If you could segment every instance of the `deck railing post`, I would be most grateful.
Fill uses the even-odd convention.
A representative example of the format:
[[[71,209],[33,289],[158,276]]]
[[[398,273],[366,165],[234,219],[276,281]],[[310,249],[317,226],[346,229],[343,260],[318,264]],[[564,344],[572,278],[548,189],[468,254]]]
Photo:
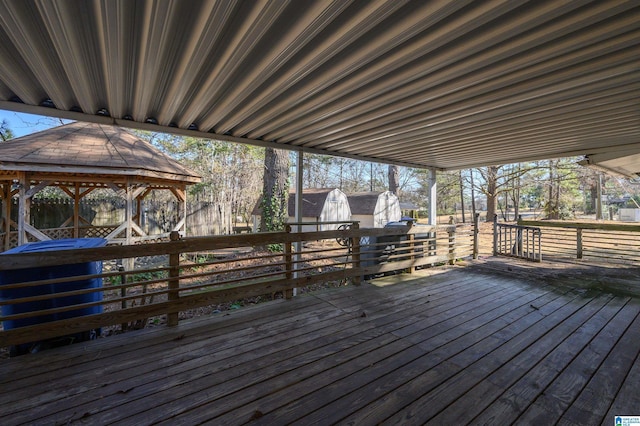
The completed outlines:
[[[518,225],[516,235],[516,240],[517,238],[516,245],[517,243],[516,251],[516,255],[519,257],[524,257],[523,244],[523,229],[520,225],[523,216],[519,215],[517,223]]]
[[[538,240],[537,238],[538,244],[538,261],[541,262],[542,260],[542,256],[541,245],[542,233],[540,229],[538,232]]]
[[[414,262],[415,258],[415,245],[414,241],[416,236],[412,232],[413,224],[413,220],[408,222],[408,227],[406,235],[407,239],[407,251],[409,255],[408,259]],[[408,269],[408,273],[412,273],[415,272],[415,266],[411,265]]]
[[[498,222],[497,218],[498,218],[497,214],[494,214],[493,223],[493,256],[497,256],[498,252]]]
[[[123,264],[118,264],[117,269],[121,274],[119,275],[120,279],[120,285],[122,286],[120,290],[120,294],[122,299],[121,304],[121,309],[123,310],[127,308],[127,303],[125,299],[127,295],[127,289],[125,286],[127,283],[127,275],[124,268]],[[129,325],[123,321],[121,324],[121,331],[125,331]]]
[[[479,256],[479,221],[480,213],[475,213],[473,221],[473,253],[472,255],[474,260],[477,260]]]
[[[583,229],[581,228],[577,228],[576,231],[577,259],[582,259],[583,257]]]
[[[351,245],[352,263],[354,270],[358,271],[361,266],[360,243],[360,238],[357,232],[351,236]],[[361,276],[363,275],[359,272],[353,275],[353,283],[357,286],[361,284]],[[353,222],[350,229],[353,231],[359,231],[359,222]]]
[[[169,255],[169,271],[168,290],[169,288],[168,299],[170,302],[179,300],[179,289],[180,283],[179,276],[180,272],[179,268],[180,260],[180,254],[172,251]],[[167,326],[177,326],[179,319],[179,312],[171,312],[167,314]],[[170,241],[177,241],[180,239],[180,235],[178,231],[172,231],[170,234]]]
[[[454,265],[455,263],[455,256],[456,234],[456,230],[455,225],[453,225],[447,230],[449,239],[448,243],[449,249],[449,251],[448,258],[449,256],[449,265]],[[450,219],[450,223],[454,222]]]
[[[287,240],[284,244],[284,250],[283,250],[285,266],[285,279],[290,283],[293,278],[293,257],[292,242]],[[290,289],[285,290],[285,298],[290,301],[293,297],[293,288],[288,288]],[[292,229],[291,225],[287,224],[285,228],[285,231],[290,234]]]

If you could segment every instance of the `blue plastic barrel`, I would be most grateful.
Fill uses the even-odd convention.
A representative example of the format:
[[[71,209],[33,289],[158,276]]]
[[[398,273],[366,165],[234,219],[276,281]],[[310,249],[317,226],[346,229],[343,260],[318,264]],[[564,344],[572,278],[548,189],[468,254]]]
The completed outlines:
[[[93,261],[66,265],[50,266],[0,271],[0,300],[7,301],[28,297],[44,295],[49,295],[70,291],[102,287],[102,277],[20,288],[2,289],[4,285],[33,281],[99,274],[102,270],[102,261]],[[1,306],[2,315],[7,316],[16,314],[70,306],[80,304],[102,301],[102,292],[98,291],[80,295],[68,296]],[[102,247],[106,245],[107,240],[100,238],[81,238],[43,241],[25,244],[7,251],[1,254],[35,253],[40,252]],[[102,305],[88,307],[52,314],[36,316],[22,319],[2,321],[5,330],[69,318],[94,314],[102,312]],[[88,332],[72,336],[75,341],[86,340],[92,334]]]

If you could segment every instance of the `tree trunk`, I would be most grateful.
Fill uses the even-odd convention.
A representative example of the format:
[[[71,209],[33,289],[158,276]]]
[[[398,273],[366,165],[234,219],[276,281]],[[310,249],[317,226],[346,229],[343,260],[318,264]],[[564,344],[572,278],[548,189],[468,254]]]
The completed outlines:
[[[470,177],[471,195],[472,215],[473,213],[472,219],[475,220],[476,214],[475,192],[475,186],[473,174],[473,169],[470,169]]]
[[[558,160],[549,160],[549,185],[548,198],[546,206],[546,215],[547,219],[557,220],[560,216],[559,196],[560,194],[560,178],[558,168]]]
[[[399,171],[398,166],[394,165],[388,165],[388,171],[389,191],[399,197]]]
[[[262,211],[260,228],[262,232],[273,231],[279,231],[283,230],[288,217],[287,206],[288,201],[289,155],[288,151],[270,148],[266,148],[265,152]]]
[[[487,189],[486,193],[487,201],[487,209],[486,222],[492,222],[494,217],[496,213],[497,195],[497,186],[498,166],[489,166],[487,172]]]
[[[593,181],[589,187],[589,193],[590,197],[589,202],[585,211],[586,214],[592,214],[596,213],[597,209],[596,210],[598,195],[598,186],[596,181]]]
[[[519,163],[517,167],[518,176],[514,184],[513,193],[514,215],[515,220],[518,220],[520,215],[519,209],[520,205],[521,180],[521,176],[520,172],[521,166]]]

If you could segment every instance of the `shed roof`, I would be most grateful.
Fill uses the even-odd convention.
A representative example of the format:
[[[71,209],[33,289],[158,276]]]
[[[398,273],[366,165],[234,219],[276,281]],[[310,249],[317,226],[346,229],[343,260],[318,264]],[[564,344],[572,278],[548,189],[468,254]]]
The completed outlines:
[[[315,188],[311,189],[303,189],[302,204],[302,217],[311,217],[316,218],[320,217],[327,198],[330,193],[337,188]],[[288,216],[295,216],[295,190],[289,193],[288,206]]]
[[[325,204],[326,199],[331,192],[336,190],[336,188],[309,188],[303,189],[302,206],[302,216],[305,217],[316,218],[320,217]],[[290,191],[288,199],[288,216],[293,217],[295,214],[295,191]],[[262,203],[262,197],[260,197],[255,206],[252,213],[254,215],[260,215],[262,211],[261,205]]]
[[[20,171],[35,172],[59,175],[70,175],[74,174],[129,177],[187,183],[195,183],[201,180],[200,176],[140,138],[117,126],[80,122],[75,122],[0,143],[0,171],[9,172]]]
[[[352,214],[357,215],[371,215],[375,213],[375,209],[380,195],[386,192],[394,196],[392,192],[386,191],[383,192],[377,191],[370,192],[348,193],[347,196],[351,209]]]
[[[0,1],[0,108],[124,126],[422,167],[449,169],[575,155],[591,155],[640,145],[640,64],[640,3],[636,0],[571,1],[542,0],[529,2],[509,1],[242,1],[66,1],[45,0],[39,1]]]

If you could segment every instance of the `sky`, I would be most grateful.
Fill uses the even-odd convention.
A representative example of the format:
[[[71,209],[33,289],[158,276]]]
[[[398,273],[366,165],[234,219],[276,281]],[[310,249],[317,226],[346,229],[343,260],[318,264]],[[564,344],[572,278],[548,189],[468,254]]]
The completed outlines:
[[[55,118],[9,111],[0,109],[0,122],[6,120],[9,128],[13,133],[14,137],[20,137],[63,124],[60,119]]]

